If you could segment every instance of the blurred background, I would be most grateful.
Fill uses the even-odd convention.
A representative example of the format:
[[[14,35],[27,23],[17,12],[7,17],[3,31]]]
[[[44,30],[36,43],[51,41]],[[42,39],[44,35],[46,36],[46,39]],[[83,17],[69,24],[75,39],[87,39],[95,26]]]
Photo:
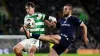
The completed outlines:
[[[34,3],[36,7],[36,12],[39,12],[44,13],[48,15],[55,16],[58,21],[61,16],[62,18],[62,9],[64,5],[68,3],[68,4],[72,4],[74,8],[73,11],[73,15],[77,16],[78,17],[87,25],[88,31],[88,35],[89,41],[88,45],[84,45],[83,40],[82,33],[79,32],[81,32],[80,27],[78,30],[77,28],[76,34],[75,41],[70,49],[71,50],[67,53],[83,53],[85,49],[86,50],[91,51],[92,49],[93,53],[97,53],[100,54],[100,23],[99,25],[100,19],[100,0],[0,0],[0,54],[4,54],[4,53],[6,54],[13,53],[13,50],[12,49],[14,46],[15,45],[22,40],[26,38],[25,37],[24,34],[19,31],[20,28],[23,24],[25,14],[26,16],[25,7],[25,3],[30,1]],[[49,49],[50,45],[49,43],[44,43],[46,44],[43,44],[41,49],[37,52],[42,53],[48,53],[50,48]],[[46,27],[46,34],[57,34],[58,32],[58,30],[52,29],[48,30],[48,27]],[[96,50],[97,50],[97,52],[93,52]]]

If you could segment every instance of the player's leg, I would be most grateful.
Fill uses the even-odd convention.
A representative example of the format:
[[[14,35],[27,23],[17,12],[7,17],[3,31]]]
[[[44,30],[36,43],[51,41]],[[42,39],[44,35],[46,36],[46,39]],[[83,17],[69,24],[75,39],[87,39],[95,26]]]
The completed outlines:
[[[53,43],[58,44],[61,38],[59,35],[47,35],[35,34],[30,34],[29,31],[26,30],[24,26],[24,31],[26,34],[27,38],[31,38],[29,37],[37,39],[44,41],[52,42]]]
[[[34,54],[39,48],[39,42],[41,41],[34,39],[29,39],[29,42],[26,44],[29,44],[30,47],[28,52],[29,54],[29,56],[34,56]]]
[[[35,45],[34,45],[30,48],[29,52],[29,56],[34,56],[34,52],[35,53],[37,49]]]
[[[64,52],[65,54],[68,53],[69,49],[66,49]]]
[[[24,49],[23,45],[20,43],[18,43],[15,47],[14,45],[13,51],[15,52],[16,56],[23,56],[22,53],[23,48]],[[22,26],[20,29],[21,32],[24,32],[24,30]]]
[[[22,53],[22,51],[24,48],[22,44],[18,43],[16,46],[15,45],[13,49],[16,55],[17,56],[23,56]]]
[[[49,53],[49,56],[58,56],[65,51],[66,47],[64,47],[64,46],[60,44],[57,44],[53,46]]]
[[[52,48],[51,47],[49,54],[49,56],[58,56],[58,55],[54,49]]]
[[[59,42],[61,38],[59,35],[40,35],[38,39],[41,40],[50,42],[55,44],[59,44]],[[34,34],[31,36],[34,37]]]
[[[71,42],[69,41],[71,40],[67,40],[64,36],[61,36],[61,41],[60,39],[59,44],[55,44],[52,48],[51,52],[50,50],[49,56],[53,56],[53,55],[57,56],[57,53],[59,55],[65,51],[67,47],[68,48],[69,47]]]
[[[65,54],[71,51],[73,51],[73,53],[76,53],[77,51],[77,47],[76,46],[78,45],[75,45],[74,41],[71,41],[71,42],[69,46],[64,52]]]

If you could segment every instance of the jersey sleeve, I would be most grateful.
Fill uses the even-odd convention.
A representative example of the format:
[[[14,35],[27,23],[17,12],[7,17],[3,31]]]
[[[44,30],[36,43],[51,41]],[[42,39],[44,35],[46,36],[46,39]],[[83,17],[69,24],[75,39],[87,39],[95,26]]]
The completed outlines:
[[[42,20],[46,19],[45,18],[45,14],[42,14]]]
[[[38,15],[37,18],[38,19],[44,20],[45,16],[45,14],[41,13],[36,14]]]
[[[73,19],[72,17],[70,21],[76,26],[80,26],[82,23],[82,22],[79,18],[75,17],[73,17]]]

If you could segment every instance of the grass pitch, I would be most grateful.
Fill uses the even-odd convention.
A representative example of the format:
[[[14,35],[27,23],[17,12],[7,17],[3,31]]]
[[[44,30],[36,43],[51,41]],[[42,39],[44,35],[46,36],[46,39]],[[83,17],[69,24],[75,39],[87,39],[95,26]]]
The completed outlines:
[[[60,56],[100,56],[100,54],[63,54]],[[36,53],[35,56],[48,56],[48,54],[42,53]],[[15,56],[15,54],[0,54],[0,56]],[[26,54],[22,55],[25,56],[29,56]]]

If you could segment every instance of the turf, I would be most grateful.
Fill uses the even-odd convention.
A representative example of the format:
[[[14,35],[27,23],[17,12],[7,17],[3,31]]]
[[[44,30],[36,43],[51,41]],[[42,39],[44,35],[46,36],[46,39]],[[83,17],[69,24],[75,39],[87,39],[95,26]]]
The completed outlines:
[[[100,54],[63,54],[60,56],[100,56]],[[48,54],[36,53],[35,56],[48,56]],[[0,56],[15,56],[15,54],[0,54]],[[24,54],[24,56],[29,56],[26,54]]]

